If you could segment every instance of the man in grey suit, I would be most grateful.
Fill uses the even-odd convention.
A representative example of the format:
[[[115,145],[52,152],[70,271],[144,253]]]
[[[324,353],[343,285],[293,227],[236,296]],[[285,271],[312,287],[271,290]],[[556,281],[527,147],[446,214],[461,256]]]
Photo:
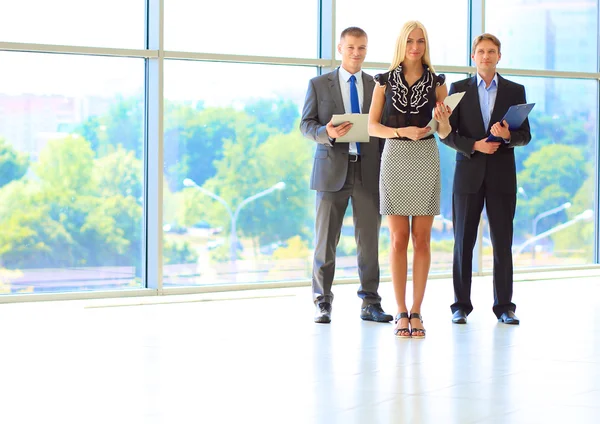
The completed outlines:
[[[316,308],[314,322],[327,323],[331,322],[332,287],[335,269],[336,249],[340,237],[344,216],[350,199],[352,203],[360,284],[358,295],[362,300],[361,319],[387,323],[394,318],[382,310],[380,297],[378,293],[379,280],[378,239],[381,222],[379,211],[379,173],[382,147],[380,139],[371,137],[369,143],[336,143],[336,138],[343,136],[350,130],[352,123],[346,122],[334,128],[332,121],[332,114],[357,113],[368,113],[374,86],[373,77],[361,71],[367,50],[367,35],[361,28],[349,27],[341,33],[338,51],[342,57],[342,65],[334,71],[314,78],[310,81],[304,105],[300,127],[302,134],[317,143],[311,180],[311,189],[316,190],[315,246],[312,282],[313,298]]]

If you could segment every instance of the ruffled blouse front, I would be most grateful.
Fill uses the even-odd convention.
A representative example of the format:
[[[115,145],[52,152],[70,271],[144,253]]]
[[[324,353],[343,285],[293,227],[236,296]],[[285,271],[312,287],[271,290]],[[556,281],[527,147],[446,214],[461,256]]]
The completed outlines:
[[[424,127],[428,124],[432,117],[432,112],[436,105],[436,88],[445,82],[445,74],[437,75],[430,71],[428,67],[424,64],[424,71],[420,79],[411,86],[406,82],[401,66],[382,74],[375,75],[374,79],[381,86],[386,86],[385,95],[385,102],[382,120],[382,124],[393,128],[399,128],[411,126]]]

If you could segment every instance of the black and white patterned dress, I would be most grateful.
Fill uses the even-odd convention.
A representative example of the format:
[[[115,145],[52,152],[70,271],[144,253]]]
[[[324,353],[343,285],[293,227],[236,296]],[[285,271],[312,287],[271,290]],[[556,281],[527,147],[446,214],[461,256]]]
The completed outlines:
[[[436,139],[432,136],[417,141],[401,138],[386,139],[381,165],[380,186],[380,214],[385,215],[418,216],[432,216],[440,214],[440,199],[441,185],[439,152]],[[409,87],[403,75],[401,66],[393,70],[373,77],[382,86],[386,86],[382,124],[394,128],[399,128],[411,126],[425,127],[430,120],[436,104],[436,88],[445,82],[445,74],[436,75],[424,64],[424,73],[419,80]]]

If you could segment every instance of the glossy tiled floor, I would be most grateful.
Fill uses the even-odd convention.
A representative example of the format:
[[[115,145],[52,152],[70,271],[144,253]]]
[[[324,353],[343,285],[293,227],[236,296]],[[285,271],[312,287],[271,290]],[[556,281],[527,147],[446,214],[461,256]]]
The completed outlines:
[[[475,308],[466,326],[452,325],[448,306],[452,298],[450,280],[431,280],[423,313],[428,334],[426,340],[400,340],[393,337],[393,325],[361,322],[355,285],[337,285],[332,325],[313,324],[309,288],[206,295],[14,304],[0,305],[0,422],[5,424],[54,422],[67,423],[411,423],[600,423],[600,277],[517,282],[515,298],[522,323],[518,328],[497,323],[491,311],[491,278],[476,279],[473,296]],[[386,283],[381,286],[384,308],[393,313],[392,285]]]

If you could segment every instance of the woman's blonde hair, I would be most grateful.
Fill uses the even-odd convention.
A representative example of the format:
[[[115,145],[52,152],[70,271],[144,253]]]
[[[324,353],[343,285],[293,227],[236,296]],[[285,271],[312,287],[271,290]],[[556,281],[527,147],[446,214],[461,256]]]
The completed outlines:
[[[392,70],[396,68],[404,61],[406,54],[406,47],[409,34],[416,29],[421,29],[425,39],[425,50],[422,59],[422,63],[428,66],[431,72],[436,73],[431,63],[429,52],[429,43],[427,31],[422,23],[418,21],[408,21],[403,26],[397,38],[393,59],[389,70]]]

